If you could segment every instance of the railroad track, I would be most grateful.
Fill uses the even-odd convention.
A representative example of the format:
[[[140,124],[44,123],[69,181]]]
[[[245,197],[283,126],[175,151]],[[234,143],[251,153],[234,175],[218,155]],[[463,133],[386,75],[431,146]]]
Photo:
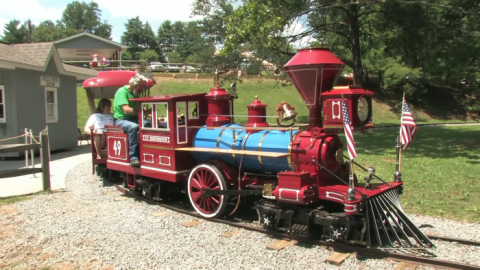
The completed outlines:
[[[192,216],[196,218],[218,223],[229,225],[238,228],[263,233],[277,238],[293,240],[305,244],[323,246],[332,248],[336,251],[346,253],[356,253],[365,257],[394,260],[394,261],[414,263],[432,267],[436,267],[446,269],[460,269],[465,270],[476,269],[480,269],[480,267],[462,263],[408,254],[391,252],[379,249],[369,249],[359,246],[348,246],[343,244],[307,238],[275,231],[267,230],[261,227],[252,226],[234,221],[224,219],[216,218],[211,219],[202,217],[194,211],[171,205],[172,204],[152,200],[137,194],[119,184],[111,183],[118,191],[131,196],[139,200],[159,205],[167,209],[177,212]],[[464,239],[460,239],[436,235],[426,235],[431,239],[452,242],[456,242],[467,245],[480,246],[480,242]],[[417,250],[421,252],[421,249]]]

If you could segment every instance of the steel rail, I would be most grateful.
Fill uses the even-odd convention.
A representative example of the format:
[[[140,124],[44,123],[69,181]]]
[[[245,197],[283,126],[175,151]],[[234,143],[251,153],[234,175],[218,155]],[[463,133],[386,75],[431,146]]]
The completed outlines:
[[[471,240],[467,239],[461,239],[444,236],[442,236],[434,234],[426,234],[428,238],[436,240],[451,242],[459,242],[457,243],[473,246],[480,246],[480,241]]]
[[[456,262],[417,256],[405,254],[388,252],[381,249],[373,249],[360,246],[351,246],[340,243],[329,242],[321,240],[311,239],[300,236],[287,234],[280,232],[268,230],[263,228],[250,226],[245,224],[241,224],[237,222],[216,218],[205,218],[194,211],[190,211],[141,196],[120,185],[111,183],[120,191],[125,194],[128,194],[140,200],[157,204],[169,210],[189,215],[194,217],[212,222],[220,223],[247,230],[263,233],[277,238],[295,240],[295,241],[312,245],[326,246],[338,251],[361,254],[365,257],[389,259],[396,261],[413,262],[427,266],[439,267],[449,269],[476,270],[480,269],[479,266]],[[455,241],[465,243],[473,242],[475,245],[480,243],[469,240],[449,238],[447,237],[436,236],[438,240]]]

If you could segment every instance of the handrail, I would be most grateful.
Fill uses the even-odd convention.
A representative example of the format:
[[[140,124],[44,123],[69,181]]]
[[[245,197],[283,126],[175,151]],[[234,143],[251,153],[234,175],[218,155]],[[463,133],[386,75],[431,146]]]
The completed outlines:
[[[200,126],[188,126],[188,128],[199,128],[197,129],[205,128],[209,129],[213,128],[218,129],[238,129],[257,130],[279,130],[286,131],[295,130],[299,130],[299,128],[294,128],[268,127],[248,127],[244,126],[236,127],[218,127]]]

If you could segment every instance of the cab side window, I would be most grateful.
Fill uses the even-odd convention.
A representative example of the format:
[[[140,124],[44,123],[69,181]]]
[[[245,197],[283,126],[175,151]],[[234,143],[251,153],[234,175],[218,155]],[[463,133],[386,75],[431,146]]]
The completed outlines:
[[[143,106],[146,109],[151,109],[151,113],[146,113],[142,111],[142,117],[144,121],[140,124],[142,128],[151,129],[169,129],[168,122],[168,102],[156,102],[154,103],[144,103]],[[147,122],[149,123],[145,123],[145,119]]]
[[[199,119],[199,102],[197,101],[192,101],[188,102],[188,119]]]
[[[156,103],[156,110],[155,110],[157,122],[156,124],[157,128],[162,129],[168,129],[169,125],[168,124],[168,103]]]

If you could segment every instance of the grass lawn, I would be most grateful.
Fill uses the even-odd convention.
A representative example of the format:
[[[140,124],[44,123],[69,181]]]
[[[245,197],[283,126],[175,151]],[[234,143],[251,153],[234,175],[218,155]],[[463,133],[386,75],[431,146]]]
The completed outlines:
[[[480,223],[480,181],[478,177],[480,173],[480,126],[465,126],[463,127],[420,127],[410,147],[402,153],[402,161],[401,168],[404,185],[404,192],[401,196],[402,205],[407,213],[412,213]],[[362,134],[354,134],[357,150],[357,157],[355,161],[364,166],[372,166],[376,168],[377,175],[390,182],[393,178],[396,164],[395,140],[398,133],[398,129],[388,129],[386,130],[375,130]],[[356,166],[355,172],[359,174],[359,180],[368,175]],[[343,134],[340,138],[345,142]],[[348,155],[345,148],[344,153]]]
[[[282,101],[286,101],[291,105],[295,107],[298,114],[297,123],[307,123],[308,111],[303,101],[297,91],[293,86],[283,87],[282,86],[276,87],[276,82],[272,79],[249,79],[237,84],[237,92],[239,97],[235,102],[235,115],[247,115],[247,110],[246,105],[249,105],[254,99],[257,94],[260,101],[267,105],[267,116],[276,116],[276,108]],[[155,95],[179,93],[189,93],[208,92],[213,86],[213,79],[180,79],[162,78],[156,77],[157,81],[157,85],[152,88],[151,95]],[[396,125],[400,124],[400,114],[390,106],[384,103],[373,101],[373,117],[374,125]],[[77,87],[78,125],[82,131],[90,114],[85,92],[82,87]],[[416,122],[420,124],[425,123],[434,123],[467,122],[466,120],[454,119],[435,119],[431,117],[423,111],[417,110],[411,106]],[[236,122],[242,124],[247,122],[247,117],[236,117]],[[267,121],[271,123],[275,122],[276,118],[268,118]],[[229,84],[223,87],[229,89]],[[400,99],[398,105],[402,104]]]

